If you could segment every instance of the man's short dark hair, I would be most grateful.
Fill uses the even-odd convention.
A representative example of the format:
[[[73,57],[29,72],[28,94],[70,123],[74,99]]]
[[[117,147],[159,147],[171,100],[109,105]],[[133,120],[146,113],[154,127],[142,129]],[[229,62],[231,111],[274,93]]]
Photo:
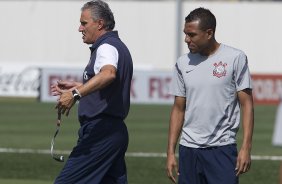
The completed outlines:
[[[199,21],[199,28],[204,31],[208,29],[212,29],[215,33],[216,25],[216,19],[214,15],[212,14],[210,10],[201,7],[196,9],[195,9],[189,13],[189,14],[185,19],[185,21],[186,23],[196,21],[200,20]]]

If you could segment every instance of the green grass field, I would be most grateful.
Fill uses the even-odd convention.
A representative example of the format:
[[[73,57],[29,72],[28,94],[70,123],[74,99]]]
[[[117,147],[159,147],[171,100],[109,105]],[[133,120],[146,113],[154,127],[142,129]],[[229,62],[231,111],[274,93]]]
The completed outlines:
[[[53,103],[40,103],[33,99],[14,99],[0,98],[0,148],[17,148],[42,149],[46,150],[50,149],[50,142],[55,130],[56,112]],[[164,105],[132,105],[130,114],[126,120],[130,136],[130,140],[128,152],[153,152],[162,153],[166,152],[168,122],[170,111],[170,106]],[[0,153],[0,184],[51,184],[63,165],[53,160],[49,154],[13,153]],[[129,184],[168,184],[170,183],[166,176],[165,167],[166,158],[156,157],[131,157],[126,157],[128,172]],[[252,155],[282,155],[282,149],[273,147],[271,141],[276,106],[255,106],[255,126]],[[240,177],[240,184],[277,184],[278,179],[278,168],[281,161],[254,160],[250,172]],[[74,108],[69,117],[63,119],[63,123],[61,131],[56,140],[56,149],[65,150],[71,150],[76,143],[77,133],[79,127],[76,114],[76,108]],[[239,132],[238,139],[238,143],[240,146],[241,138],[241,132]]]

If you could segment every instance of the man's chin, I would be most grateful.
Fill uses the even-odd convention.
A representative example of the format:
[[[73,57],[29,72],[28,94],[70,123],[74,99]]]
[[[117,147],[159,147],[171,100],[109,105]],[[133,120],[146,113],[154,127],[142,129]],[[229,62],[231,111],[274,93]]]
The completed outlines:
[[[86,44],[93,44],[95,42],[92,41],[83,39],[83,42]]]
[[[88,42],[90,41],[84,40],[82,41],[86,44],[92,44]]]
[[[190,53],[194,53],[193,54],[197,53],[197,51],[193,49],[189,49]]]

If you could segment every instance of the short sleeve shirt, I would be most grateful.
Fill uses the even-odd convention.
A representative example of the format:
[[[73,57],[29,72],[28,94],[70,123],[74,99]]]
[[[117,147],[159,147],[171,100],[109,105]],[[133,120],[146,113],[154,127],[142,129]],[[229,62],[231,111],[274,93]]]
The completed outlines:
[[[103,66],[107,65],[111,65],[117,68],[118,61],[119,55],[117,50],[114,46],[105,43],[98,47],[97,52],[96,61],[94,65],[94,70],[95,74],[98,74]]]
[[[221,44],[217,51],[212,55],[208,57],[190,53],[184,55],[179,58],[175,66],[172,83],[171,94],[177,96],[186,97],[186,107],[182,133],[180,140],[180,144],[187,147],[200,148],[232,144],[236,142],[235,138],[239,127],[240,119],[240,113],[239,102],[237,96],[237,92],[248,88],[252,88],[251,83],[251,78],[248,66],[247,56],[241,51],[223,44]]]

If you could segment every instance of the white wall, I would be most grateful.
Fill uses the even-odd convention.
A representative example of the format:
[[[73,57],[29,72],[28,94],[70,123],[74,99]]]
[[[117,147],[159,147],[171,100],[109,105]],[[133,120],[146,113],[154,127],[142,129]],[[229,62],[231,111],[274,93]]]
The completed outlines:
[[[7,63],[34,63],[37,65],[65,66],[72,65],[83,67],[88,62],[89,56],[89,51],[88,46],[83,43],[81,39],[81,33],[78,32],[80,13],[80,9],[85,1],[0,1],[0,21],[1,25],[0,36],[0,67]],[[263,3],[255,2],[206,2],[185,1],[183,4],[183,19],[193,9],[200,6],[208,8],[216,15],[218,23],[216,35],[218,41],[242,49],[248,55],[250,68],[252,73],[282,73],[282,64],[280,56],[282,26],[281,22],[282,14],[282,3],[268,2]],[[114,13],[116,21],[116,27],[119,31],[122,39],[128,46],[132,54],[136,69],[144,69],[170,70],[174,64],[176,58],[175,54],[176,34],[176,1],[108,1],[108,2]],[[187,52],[187,46],[182,42],[182,53]]]

